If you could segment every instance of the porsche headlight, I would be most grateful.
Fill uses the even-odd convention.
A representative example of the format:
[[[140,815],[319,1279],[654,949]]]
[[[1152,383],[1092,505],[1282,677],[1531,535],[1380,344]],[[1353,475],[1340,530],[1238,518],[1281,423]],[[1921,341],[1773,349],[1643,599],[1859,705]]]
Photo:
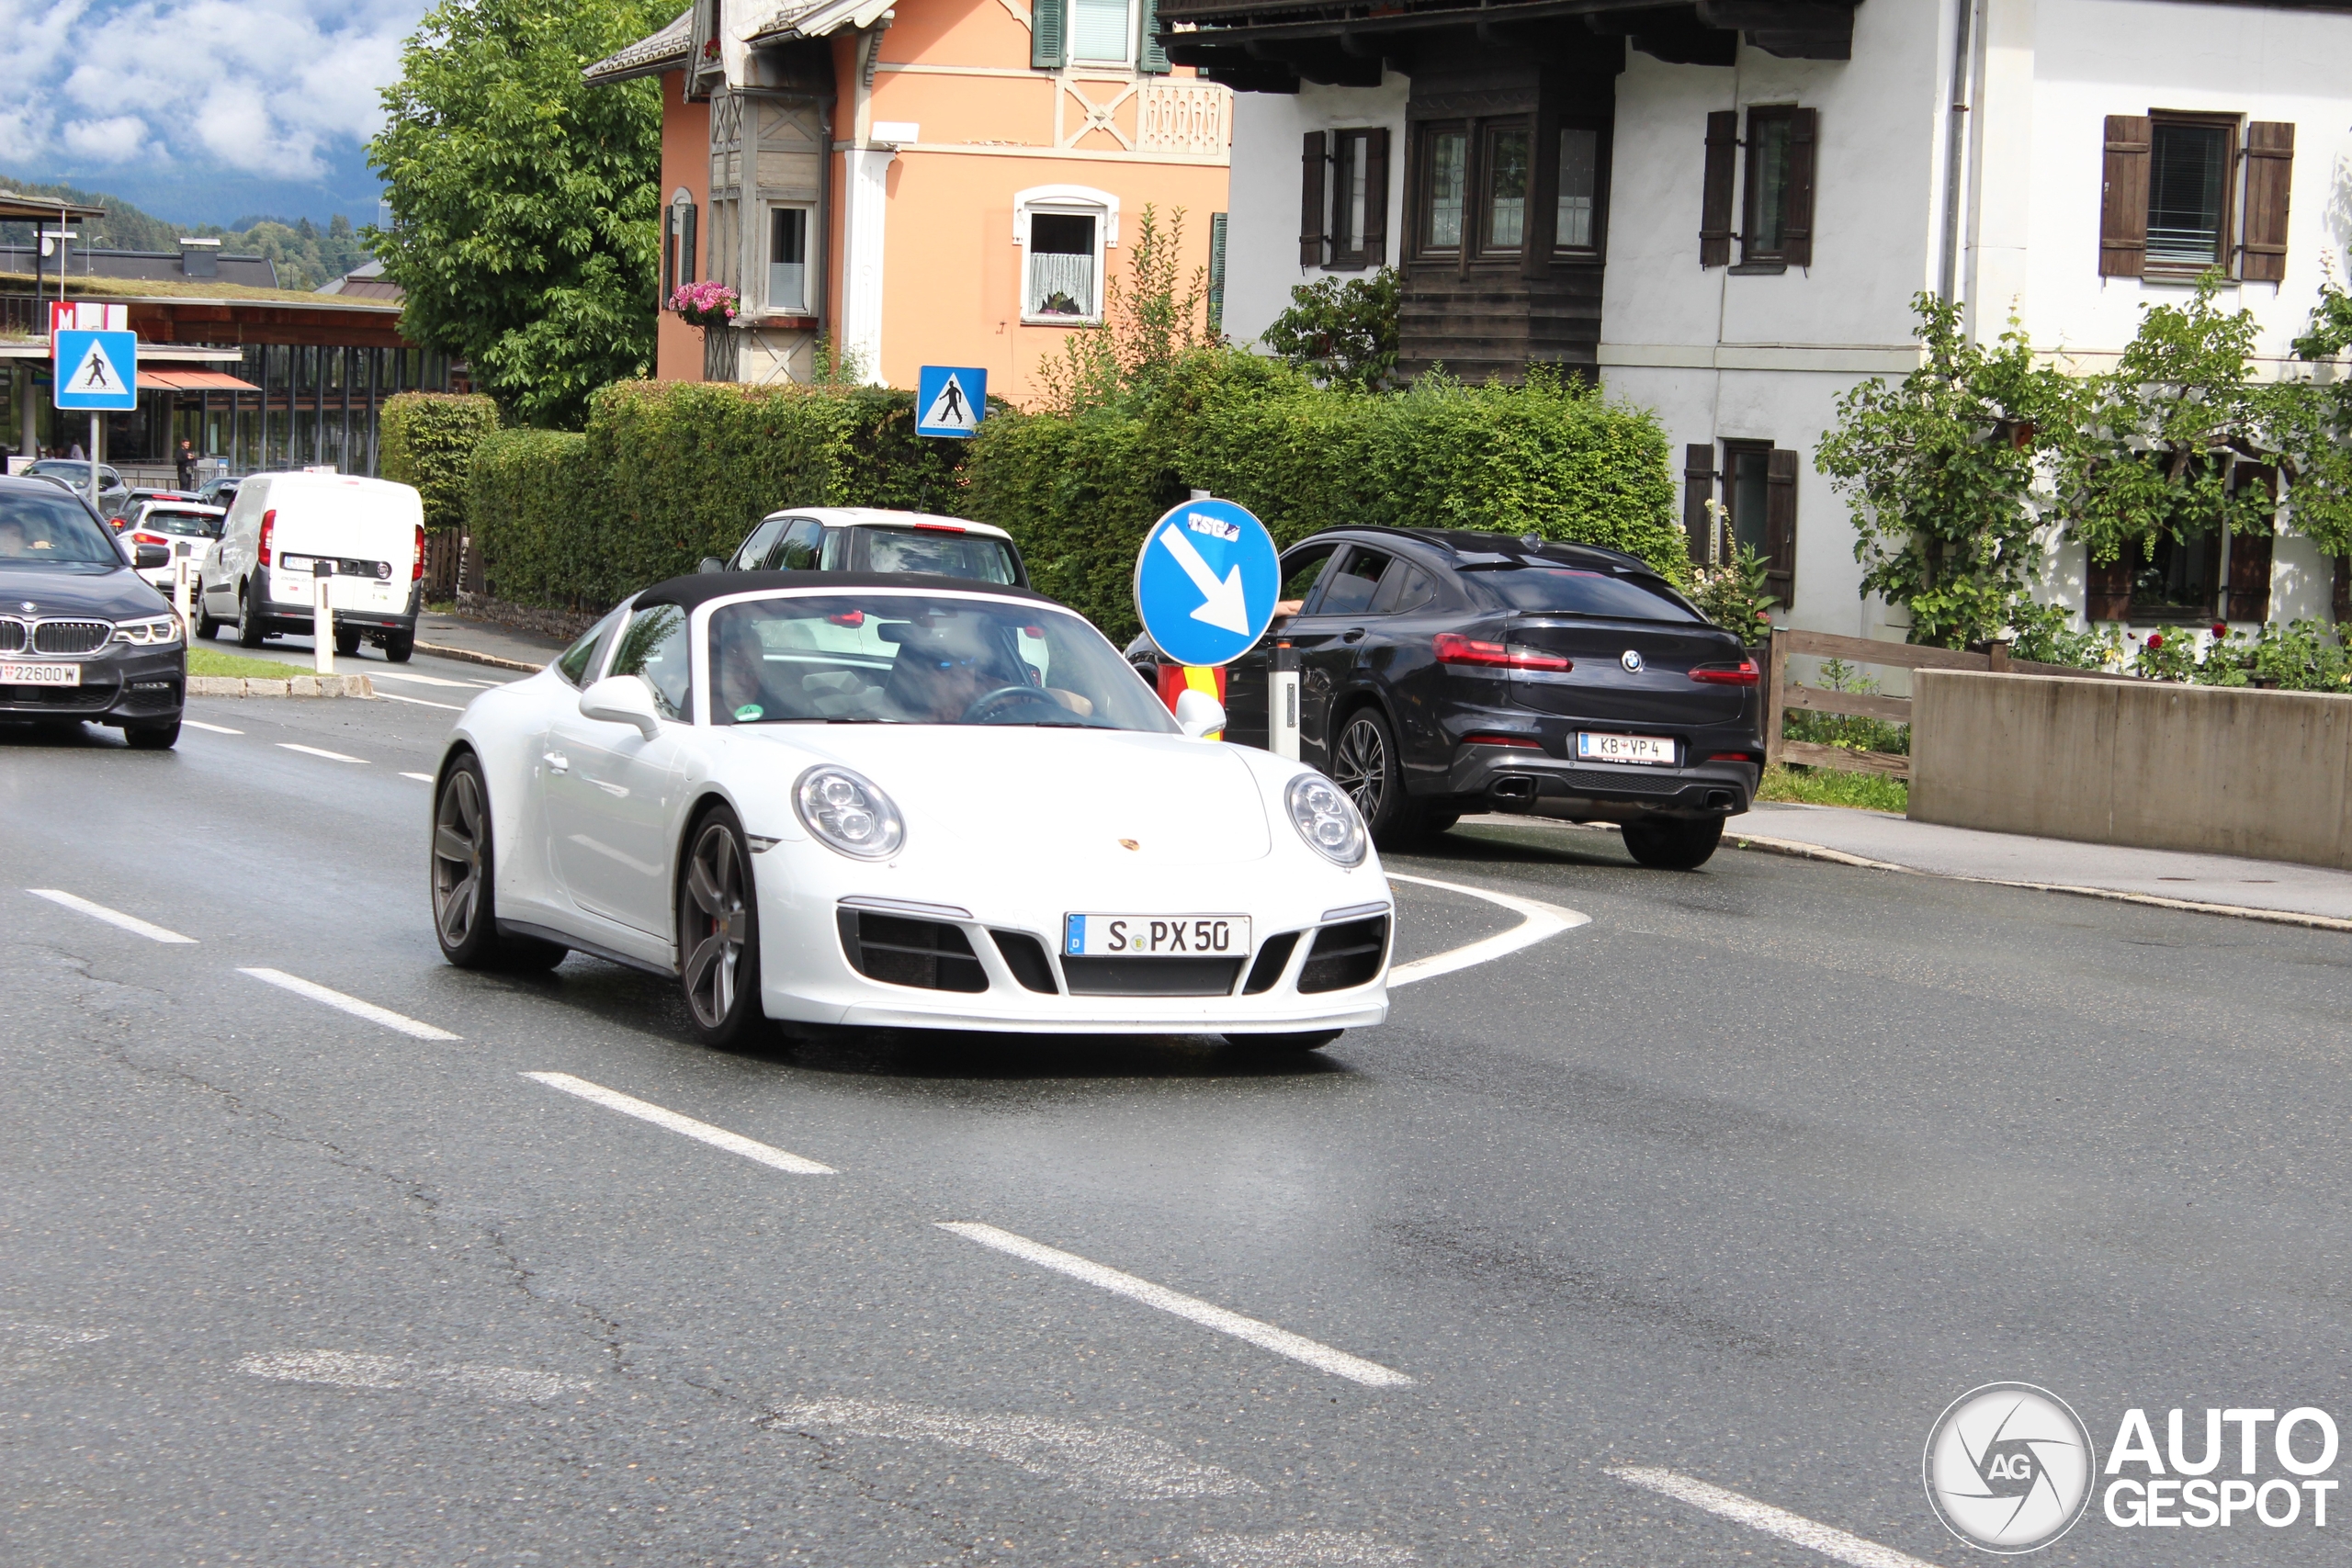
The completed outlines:
[[[795,787],[794,803],[800,820],[818,840],[840,852],[860,859],[883,859],[898,852],[905,840],[904,821],[893,802],[876,786],[855,772],[837,766],[820,765],[805,772]]]
[[[1345,793],[1320,774],[1307,773],[1294,779],[1286,788],[1286,805],[1293,823],[1305,842],[1335,863],[1347,868],[1361,864],[1366,857],[1369,838],[1360,815]]]
[[[163,646],[177,643],[180,636],[177,617],[174,615],[117,623],[116,640],[135,646]]]

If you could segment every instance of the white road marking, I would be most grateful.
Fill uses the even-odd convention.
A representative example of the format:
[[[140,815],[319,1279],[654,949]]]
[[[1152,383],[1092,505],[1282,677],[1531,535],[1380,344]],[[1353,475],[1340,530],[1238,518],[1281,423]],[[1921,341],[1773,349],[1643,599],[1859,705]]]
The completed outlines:
[[[182,722],[188,727],[213,733],[227,735],[243,735],[244,731],[225,727],[187,718],[184,716]]]
[[[773,1168],[796,1174],[828,1175],[838,1173],[831,1168],[564,1073],[526,1072],[523,1077]]]
[[[328,1350],[306,1350],[250,1356],[237,1363],[238,1370],[266,1379],[386,1390],[424,1386],[447,1386],[470,1395],[504,1403],[537,1403],[592,1387],[587,1381],[516,1368],[467,1365],[427,1367],[390,1356]]]
[[[245,966],[238,972],[416,1038],[433,1041],[459,1041],[460,1036],[373,1004],[273,968]]]
[[[1449,891],[1487,900],[1522,915],[1522,923],[1510,930],[1453,950],[1392,966],[1387,982],[1390,988],[1429,979],[1497,959],[1568,930],[1590,923],[1590,916],[1557,906],[1481,888],[1389,872],[1388,879]]]
[[[366,765],[366,760],[330,750],[296,743],[281,742],[277,744],[283,749],[323,759]]]
[[[194,944],[197,940],[58,889],[29,888],[31,894],[117,927],[164,943]]]
[[[1261,1535],[1214,1532],[1194,1537],[1188,1548],[1190,1554],[1204,1558],[1219,1568],[1402,1568],[1419,1560],[1410,1548],[1383,1542],[1369,1533],[1316,1529],[1293,1529]]]
[[[435,782],[433,775],[424,773],[407,772],[403,772],[399,775],[404,778],[429,784]]]
[[[1372,1387],[1409,1387],[1414,1380],[1406,1374],[1135,1276],[984,1224],[966,1222],[939,1222],[940,1227],[976,1242],[1240,1339],[1338,1376]]]
[[[424,705],[450,711],[464,712],[460,705],[401,695],[395,693],[380,692],[376,694],[378,698],[416,705]]]
[[[469,689],[483,682],[473,682],[429,675],[409,671],[371,669],[367,672],[374,679],[424,684],[441,687]]]
[[[812,1429],[907,1441],[930,1441],[977,1451],[1043,1478],[1127,1498],[1147,1499],[1233,1495],[1262,1492],[1258,1484],[1217,1467],[1192,1461],[1165,1440],[1122,1428],[1098,1428],[1024,1416],[984,1416],[905,1404],[850,1400],[817,1400],[797,1403],[771,1413],[761,1424],[770,1428]]]
[[[0,1333],[17,1337],[39,1340],[56,1346],[64,1346],[99,1342],[109,1337],[107,1332],[77,1329],[59,1325],[24,1320],[0,1320]]]
[[[1697,1506],[1764,1533],[1798,1544],[1856,1568],[1934,1568],[1920,1559],[1728,1490],[1662,1468],[1626,1466],[1607,1468],[1606,1474]]]

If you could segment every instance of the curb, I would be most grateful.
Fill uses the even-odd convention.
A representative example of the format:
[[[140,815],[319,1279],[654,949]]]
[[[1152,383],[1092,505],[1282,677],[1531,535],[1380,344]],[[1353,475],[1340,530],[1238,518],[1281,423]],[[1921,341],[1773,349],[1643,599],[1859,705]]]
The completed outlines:
[[[2352,919],[2301,912],[2203,902],[2115,889],[1935,872],[1871,859],[1801,841],[1726,833],[1726,839],[1733,847],[1896,874],[2082,897],[2168,909],[2335,931],[2352,931]]]
[[[545,663],[537,664],[457,647],[417,640],[413,645],[415,650],[437,656],[530,673],[537,673],[547,667]]]
[[[366,675],[310,676],[281,680],[196,676],[187,677],[186,695],[192,697],[336,697],[372,698],[376,696],[370,679]]]

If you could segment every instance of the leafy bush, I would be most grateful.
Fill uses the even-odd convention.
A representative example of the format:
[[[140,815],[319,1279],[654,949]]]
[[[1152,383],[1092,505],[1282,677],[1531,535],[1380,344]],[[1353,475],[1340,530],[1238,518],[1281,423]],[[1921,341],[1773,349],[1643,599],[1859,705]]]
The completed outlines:
[[[421,493],[427,528],[438,530],[460,525],[466,518],[468,470],[479,443],[501,423],[496,402],[483,395],[404,392],[386,400],[379,415],[379,465],[382,477],[415,487]]]
[[[1907,811],[1907,784],[1904,780],[1883,774],[1796,765],[1775,765],[1766,769],[1756,795],[1758,800],[1796,802],[1884,811],[1900,815]],[[1730,833],[1736,839],[1738,831],[1735,825]]]
[[[1908,755],[1910,741],[1910,725],[1860,716],[1838,715],[1790,707],[1783,711],[1782,739],[1817,743],[1851,750]],[[1855,667],[1832,657],[1822,661],[1817,685],[1824,689],[1845,694],[1875,694],[1882,689],[1877,680],[1860,675]]]
[[[2093,670],[2106,670],[2121,660],[2120,642],[2111,634],[2072,630],[2072,615],[2064,605],[2020,600],[2010,608],[2011,653],[2019,660]]]
[[[1326,384],[1373,391],[1385,385],[1394,371],[1399,346],[1400,282],[1396,271],[1383,266],[1370,278],[1326,278],[1314,284],[1293,286],[1292,303],[1262,334],[1262,341],[1284,362]]]
[[[1732,631],[1751,646],[1762,641],[1771,631],[1770,609],[1780,602],[1765,590],[1770,565],[1750,546],[1742,545],[1733,558],[1717,565],[1691,567],[1689,594],[1693,604],[1715,624]]]

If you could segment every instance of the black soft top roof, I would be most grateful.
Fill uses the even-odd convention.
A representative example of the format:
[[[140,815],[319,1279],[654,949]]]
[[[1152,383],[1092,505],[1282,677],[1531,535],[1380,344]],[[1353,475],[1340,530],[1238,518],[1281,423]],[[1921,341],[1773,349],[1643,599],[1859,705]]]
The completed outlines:
[[[1065,605],[1027,589],[937,574],[758,570],[702,572],[668,579],[643,591],[637,598],[638,606],[674,605],[689,610],[716,598],[777,589],[820,590],[839,592],[878,589],[974,594],[1068,609]]]

